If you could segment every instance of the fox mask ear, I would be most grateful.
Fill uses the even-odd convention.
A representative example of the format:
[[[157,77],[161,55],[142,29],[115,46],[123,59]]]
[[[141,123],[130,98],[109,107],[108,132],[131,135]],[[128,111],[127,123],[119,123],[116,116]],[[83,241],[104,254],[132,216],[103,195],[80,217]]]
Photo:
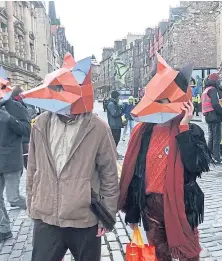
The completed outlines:
[[[175,82],[178,86],[180,89],[186,93],[187,93],[187,89],[189,85],[193,69],[193,63],[189,64],[188,64],[181,68],[179,72],[174,81],[175,81]]]
[[[153,68],[151,72],[151,76],[153,77],[156,73],[160,72],[164,69],[168,67],[169,67],[169,66],[164,59],[160,56],[158,52],[156,52],[156,55],[153,62]]]
[[[64,57],[64,60],[62,68],[70,69],[74,67],[76,64],[76,63],[74,59],[70,53],[66,53]]]

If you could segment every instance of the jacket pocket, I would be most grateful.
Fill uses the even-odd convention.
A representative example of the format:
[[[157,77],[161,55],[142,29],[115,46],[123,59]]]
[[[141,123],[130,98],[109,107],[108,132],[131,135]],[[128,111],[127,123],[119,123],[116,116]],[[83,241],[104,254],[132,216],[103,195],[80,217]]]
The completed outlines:
[[[53,209],[55,205],[54,202],[55,199],[54,194],[55,186],[53,180],[52,182],[52,177],[50,178],[48,174],[39,170],[37,170],[34,175],[33,180],[32,196],[31,207],[31,212],[33,211],[35,214],[40,215],[44,215],[48,216],[53,214]]]
[[[0,170],[5,169],[10,169],[13,167],[11,166],[9,166],[8,161],[10,156],[10,165],[13,165],[14,168],[15,165],[19,166],[18,169],[21,168],[22,170],[22,148],[20,143],[18,143],[18,146],[9,146],[3,147],[5,146],[0,146]]]
[[[59,189],[59,210],[58,208],[59,219],[70,220],[82,220],[86,222],[88,221],[89,216],[91,201],[91,184],[89,179],[83,178],[78,178],[80,179],[76,179],[64,181],[60,184]]]

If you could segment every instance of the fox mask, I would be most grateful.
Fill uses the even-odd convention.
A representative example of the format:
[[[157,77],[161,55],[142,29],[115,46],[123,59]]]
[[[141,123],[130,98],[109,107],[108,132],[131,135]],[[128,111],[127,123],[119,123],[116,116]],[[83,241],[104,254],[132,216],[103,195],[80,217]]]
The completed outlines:
[[[147,85],[145,90],[145,94],[139,103],[134,109],[131,113],[133,117],[136,121],[142,122],[157,123],[164,123],[174,118],[182,113],[182,107],[184,102],[188,102],[192,96],[192,92],[189,84],[193,66],[192,64],[187,65],[179,71],[172,69],[161,56],[157,52],[156,62],[156,66],[153,78],[151,80]],[[166,103],[163,101],[167,101]]]
[[[44,80],[43,84],[38,87],[32,89],[23,93],[22,94],[24,102],[28,104],[33,105],[42,109],[53,112],[58,114],[70,116],[71,115],[85,113],[92,111],[93,107],[93,93],[94,95],[93,86],[91,80],[91,57],[82,60],[76,63],[70,53],[66,54],[62,68],[59,69],[47,75]]]

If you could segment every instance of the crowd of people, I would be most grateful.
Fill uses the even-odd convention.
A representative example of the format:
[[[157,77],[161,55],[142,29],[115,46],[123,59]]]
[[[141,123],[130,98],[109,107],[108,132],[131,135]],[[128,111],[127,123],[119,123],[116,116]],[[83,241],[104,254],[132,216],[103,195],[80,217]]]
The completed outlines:
[[[67,56],[63,66],[66,78],[61,77],[61,71],[55,72],[43,83],[48,92],[41,92],[35,88],[27,93],[18,87],[14,88],[9,99],[0,98],[0,122],[1,126],[0,147],[0,243],[12,236],[10,222],[4,203],[3,191],[6,187],[6,196],[12,207],[18,207],[25,210],[34,221],[32,261],[61,261],[69,248],[76,261],[101,261],[101,236],[113,229],[118,210],[125,212],[125,223],[135,230],[142,220],[149,243],[155,246],[157,261],[169,261],[175,258],[184,261],[198,261],[201,250],[198,235],[198,225],[204,221],[204,194],[198,185],[197,180],[203,172],[209,171],[210,164],[215,163],[220,164],[220,153],[219,148],[221,136],[221,121],[222,109],[219,103],[218,92],[221,85],[217,74],[210,75],[206,82],[206,88],[201,98],[202,108],[210,132],[208,147],[203,132],[198,125],[191,123],[194,111],[190,86],[192,67],[186,66],[179,71],[172,69],[158,53],[152,80],[148,84],[146,93],[137,106],[133,97],[129,97],[128,104],[119,104],[119,91],[112,91],[103,109],[107,110],[108,125],[93,113],[93,88],[91,82],[88,60],[76,65],[72,57]],[[57,101],[52,107],[49,103],[43,103],[45,112],[40,114],[31,127],[31,119],[28,108],[29,97]],[[121,138],[122,128],[123,132],[122,139],[125,141],[128,129],[131,137],[128,146],[123,165],[120,183],[118,183],[117,158],[123,159],[123,156],[117,154],[117,147]],[[19,184],[24,167],[27,168],[26,178],[27,200],[19,194]],[[69,97],[70,107],[53,111],[55,107],[61,105],[64,97]],[[61,86],[57,84],[57,75],[59,75]],[[134,118],[140,123],[134,127]],[[72,86],[66,84],[67,77]],[[5,86],[1,85],[1,90],[3,94]],[[79,71],[75,75],[75,68]],[[87,91],[80,91],[87,87]]]

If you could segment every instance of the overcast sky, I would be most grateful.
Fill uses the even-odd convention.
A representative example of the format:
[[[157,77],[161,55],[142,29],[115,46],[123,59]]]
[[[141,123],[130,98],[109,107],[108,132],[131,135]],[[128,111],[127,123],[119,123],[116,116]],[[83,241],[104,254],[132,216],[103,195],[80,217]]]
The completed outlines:
[[[65,26],[68,40],[74,47],[76,61],[92,54],[96,56],[97,60],[100,61],[103,47],[113,47],[113,41],[126,37],[127,32],[144,34],[146,27],[157,25],[160,20],[168,18],[169,8],[172,7],[178,6],[179,2],[178,0],[71,0],[67,1],[61,0],[55,0],[57,16],[61,18],[61,24]]]

